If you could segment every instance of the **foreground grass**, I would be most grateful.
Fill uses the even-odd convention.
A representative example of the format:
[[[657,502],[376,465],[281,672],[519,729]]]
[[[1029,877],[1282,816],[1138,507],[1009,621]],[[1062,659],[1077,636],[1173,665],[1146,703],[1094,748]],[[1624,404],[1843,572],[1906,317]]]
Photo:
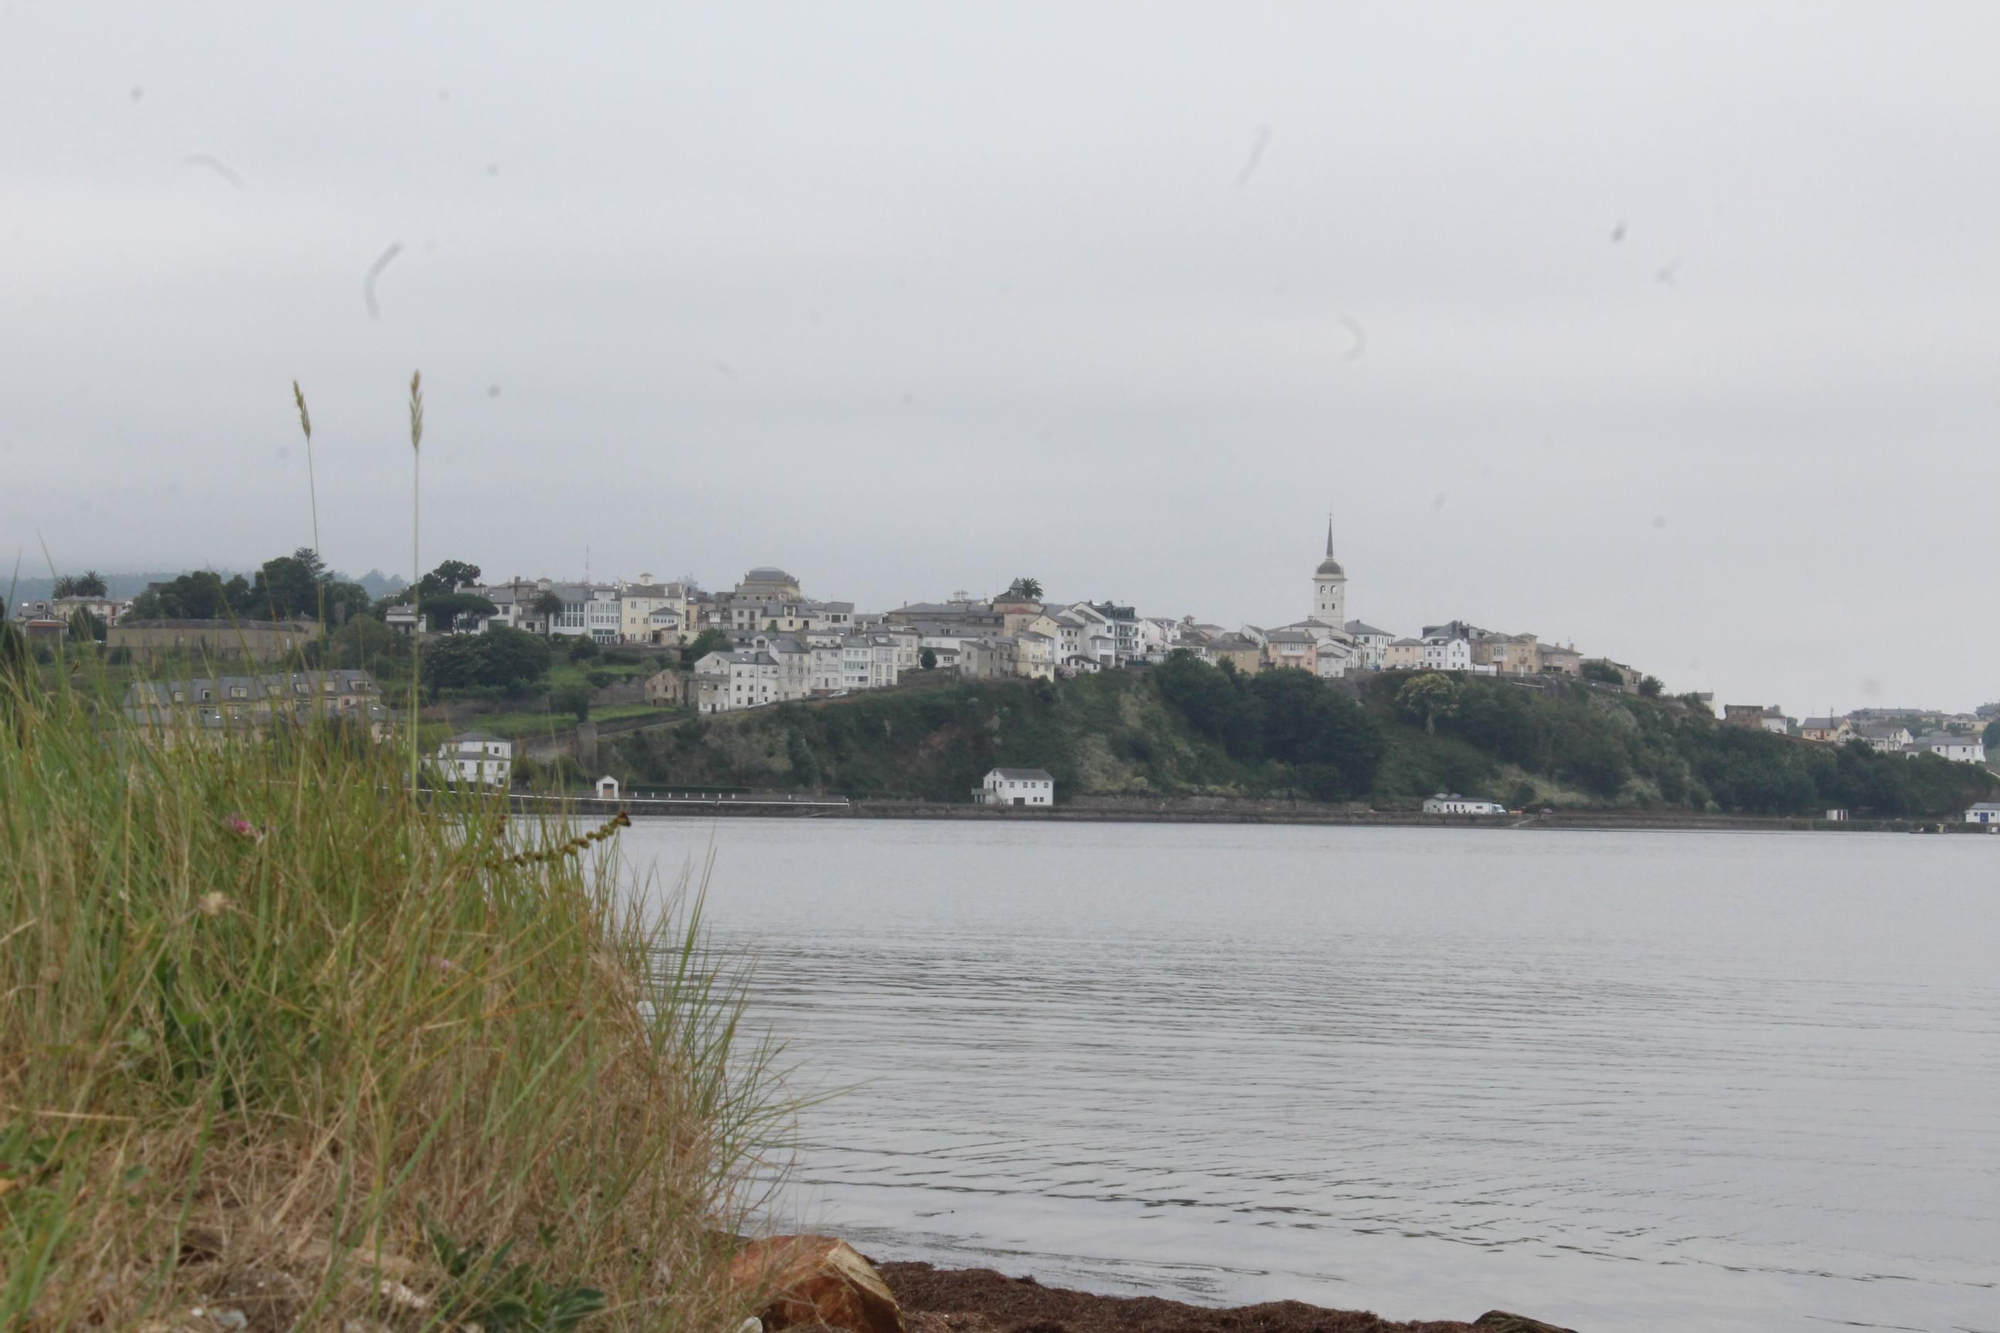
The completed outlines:
[[[492,798],[465,797],[422,808],[405,797],[399,756],[302,733],[281,744],[167,748],[115,728],[69,693],[28,695],[0,683],[0,1328],[492,1328],[715,1329],[735,1326],[750,1299],[720,1278],[755,1151],[775,1115],[760,1052],[732,1052],[741,998],[704,961],[691,912],[675,927],[621,906],[614,828],[591,838],[556,822],[511,827]]]

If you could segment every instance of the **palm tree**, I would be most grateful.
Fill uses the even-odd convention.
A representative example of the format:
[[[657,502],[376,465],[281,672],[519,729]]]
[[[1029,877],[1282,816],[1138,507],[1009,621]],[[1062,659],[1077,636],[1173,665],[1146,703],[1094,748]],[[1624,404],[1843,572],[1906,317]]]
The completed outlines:
[[[102,598],[109,594],[105,579],[96,570],[88,570],[76,579],[76,595]]]
[[[1037,578],[1030,577],[1017,577],[1007,590],[1009,595],[1026,601],[1039,602],[1043,596],[1043,587]]]
[[[550,590],[542,590],[529,604],[529,611],[542,618],[545,626],[545,637],[552,635],[553,623],[554,618],[562,613],[564,606],[562,598]]]

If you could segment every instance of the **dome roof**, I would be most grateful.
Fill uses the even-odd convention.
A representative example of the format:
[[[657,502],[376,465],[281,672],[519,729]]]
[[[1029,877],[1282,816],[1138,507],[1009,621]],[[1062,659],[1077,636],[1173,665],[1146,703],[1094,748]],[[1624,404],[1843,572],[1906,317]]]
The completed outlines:
[[[781,569],[766,566],[751,569],[746,576],[745,582],[770,582],[789,583],[794,581],[791,575]]]

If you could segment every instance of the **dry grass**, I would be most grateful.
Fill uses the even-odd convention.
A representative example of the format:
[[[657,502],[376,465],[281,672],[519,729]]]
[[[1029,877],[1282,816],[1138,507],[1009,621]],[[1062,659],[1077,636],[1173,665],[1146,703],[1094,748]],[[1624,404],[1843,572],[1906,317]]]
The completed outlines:
[[[617,889],[616,836],[587,840],[557,822],[510,826],[496,797],[411,801],[390,749],[305,730],[280,743],[164,748],[133,736],[77,692],[32,697],[0,670],[0,1329],[451,1328],[732,1329],[751,1302],[721,1279],[756,1151],[778,1116],[763,1051],[734,1051],[741,997],[702,953],[696,912],[645,920]]]

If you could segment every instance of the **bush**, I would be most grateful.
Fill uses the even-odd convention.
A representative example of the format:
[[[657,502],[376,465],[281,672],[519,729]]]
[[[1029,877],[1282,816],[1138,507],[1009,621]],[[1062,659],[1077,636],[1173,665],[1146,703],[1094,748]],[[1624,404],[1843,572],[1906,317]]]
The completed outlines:
[[[0,993],[0,1328],[178,1328],[192,1306],[247,1304],[254,1329],[444,1326],[376,1294],[385,1287],[497,1328],[505,1314],[466,1279],[489,1254],[496,1289],[550,1328],[596,1308],[589,1329],[733,1330],[749,1310],[726,1282],[727,1232],[743,1229],[751,1163],[777,1127],[755,1053],[728,1050],[741,996],[702,964],[697,938],[629,908],[613,826],[589,834],[556,820],[510,821],[492,794],[441,793],[420,804],[404,796],[404,753],[320,742],[307,730],[286,746],[109,744],[80,701],[64,693],[36,702],[0,687],[0,704],[27,711],[30,725],[0,727]]]
[[[593,660],[601,656],[601,650],[596,641],[587,635],[572,637],[568,646],[568,655],[571,661]]]
[[[579,723],[588,720],[592,699],[592,691],[585,685],[569,685],[552,692],[549,696],[549,705],[552,711],[573,714]]]
[[[590,671],[585,673],[585,680],[594,687],[602,689],[618,682],[624,678],[620,673],[608,670],[599,669]]]

